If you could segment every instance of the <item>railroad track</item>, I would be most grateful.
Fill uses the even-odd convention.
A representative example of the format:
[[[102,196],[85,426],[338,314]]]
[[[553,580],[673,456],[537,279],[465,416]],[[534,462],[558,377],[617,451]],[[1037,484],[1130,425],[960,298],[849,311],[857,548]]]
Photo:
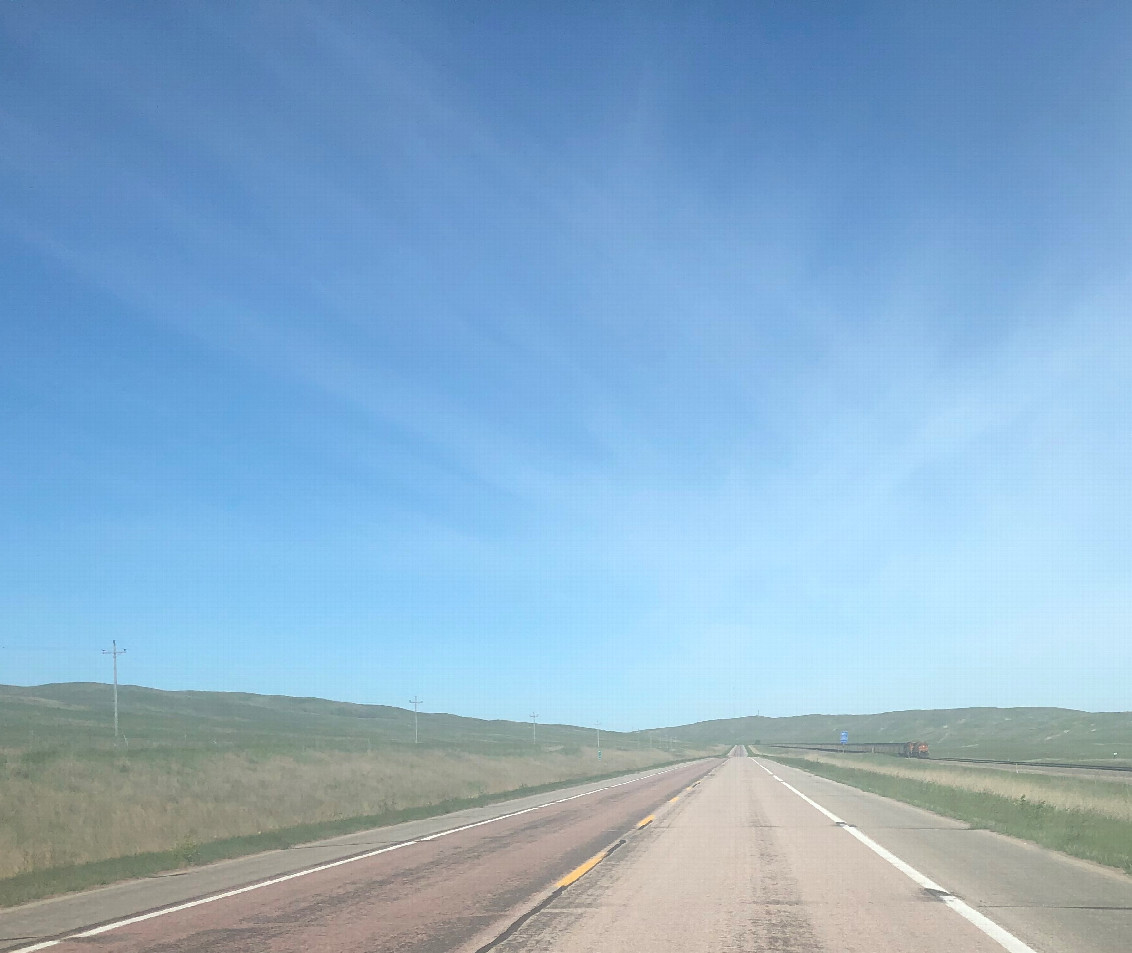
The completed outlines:
[[[1041,768],[1046,767],[1063,769],[1096,770],[1123,772],[1132,772],[1132,765],[1119,765],[1099,763],[1080,763],[1017,761],[985,759],[950,758],[931,758],[930,760],[940,763],[963,763],[979,765],[1000,765]]]

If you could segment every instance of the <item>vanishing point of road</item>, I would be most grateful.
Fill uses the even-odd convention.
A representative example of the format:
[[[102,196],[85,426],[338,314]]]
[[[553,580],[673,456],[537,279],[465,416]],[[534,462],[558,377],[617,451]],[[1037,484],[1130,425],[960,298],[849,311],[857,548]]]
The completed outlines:
[[[737,747],[728,758],[702,761],[361,834],[0,911],[0,951],[77,953],[95,946],[106,953],[245,953],[418,951],[422,953],[645,953],[649,951],[779,951],[783,953],[1125,953],[1132,948],[1132,879],[1118,871],[1079,861],[762,759],[749,758]]]

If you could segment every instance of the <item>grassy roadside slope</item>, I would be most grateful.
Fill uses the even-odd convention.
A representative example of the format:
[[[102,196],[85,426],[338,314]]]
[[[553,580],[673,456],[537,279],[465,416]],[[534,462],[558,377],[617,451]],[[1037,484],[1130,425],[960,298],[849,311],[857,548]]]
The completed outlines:
[[[386,706],[348,704],[323,699],[208,692],[167,692],[135,686],[120,687],[121,740],[115,745],[111,688],[103,684],[70,683],[27,687],[0,686],[0,903],[10,904],[53,893],[298,843],[452,810],[520,793],[626,772],[721,750],[678,745],[652,746],[644,735],[602,731],[600,760],[595,728],[538,724],[536,745],[531,724],[421,712],[417,745],[413,711]]]
[[[63,752],[22,757],[0,769],[0,877],[144,853],[178,850],[191,854],[192,846],[362,817],[379,817],[518,790],[648,767],[670,759],[661,751],[604,751],[600,762],[593,749],[534,751],[526,755],[491,755],[405,746],[366,753],[334,751],[146,751],[127,758],[103,752],[79,758]]]
[[[858,762],[851,768],[825,760],[782,757],[757,752],[758,756],[966,822],[973,827],[1012,835],[1067,854],[1132,872],[1132,814],[1119,801],[1132,795],[1127,785],[1113,785],[1112,797],[1090,799],[1089,790],[1094,782],[1080,781],[1079,808],[1070,808],[1051,803],[1045,778],[1028,781],[1011,776],[1010,781],[1029,786],[1029,792],[1011,796],[988,789],[994,778],[981,788],[975,779],[963,785],[925,774],[921,777],[870,769]]]
[[[270,850],[282,849],[340,835],[453,812],[522,796],[550,791],[577,783],[616,777],[636,769],[623,767],[609,772],[559,779],[536,785],[525,784],[513,789],[504,789],[472,796],[450,797],[440,800],[422,797],[419,805],[386,809],[378,813],[335,818],[199,842],[190,836],[165,849],[145,851],[84,862],[37,868],[0,878],[0,907],[11,906],[61,894]],[[675,762],[661,761],[650,765],[656,767]]]

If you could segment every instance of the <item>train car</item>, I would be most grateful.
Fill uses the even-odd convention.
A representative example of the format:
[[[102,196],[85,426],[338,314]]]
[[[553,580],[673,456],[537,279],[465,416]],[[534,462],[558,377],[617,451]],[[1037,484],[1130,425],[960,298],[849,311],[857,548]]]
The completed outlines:
[[[828,742],[812,743],[797,743],[789,744],[783,743],[767,744],[762,747],[792,749],[844,754],[882,754],[913,758],[930,758],[928,743],[921,741],[909,741],[907,742],[862,742],[841,744]]]

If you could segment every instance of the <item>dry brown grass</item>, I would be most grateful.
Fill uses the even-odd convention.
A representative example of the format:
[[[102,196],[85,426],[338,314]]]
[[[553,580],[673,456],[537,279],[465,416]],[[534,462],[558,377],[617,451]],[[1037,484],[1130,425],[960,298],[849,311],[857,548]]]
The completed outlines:
[[[606,751],[600,763],[592,749],[572,753],[548,752],[526,756],[495,756],[423,749],[401,750],[370,753],[308,751],[290,754],[210,753],[130,759],[51,758],[40,763],[11,761],[0,767],[0,877],[47,868],[161,850],[339,818],[369,815],[596,775],[645,767],[671,757],[660,751]]]
[[[825,763],[890,776],[931,782],[956,788],[1045,804],[1060,810],[1089,812],[1132,823],[1132,785],[1123,782],[1036,774],[1022,772],[1015,774],[994,768],[964,767],[912,760],[873,758],[867,760],[809,752],[803,760]]]

